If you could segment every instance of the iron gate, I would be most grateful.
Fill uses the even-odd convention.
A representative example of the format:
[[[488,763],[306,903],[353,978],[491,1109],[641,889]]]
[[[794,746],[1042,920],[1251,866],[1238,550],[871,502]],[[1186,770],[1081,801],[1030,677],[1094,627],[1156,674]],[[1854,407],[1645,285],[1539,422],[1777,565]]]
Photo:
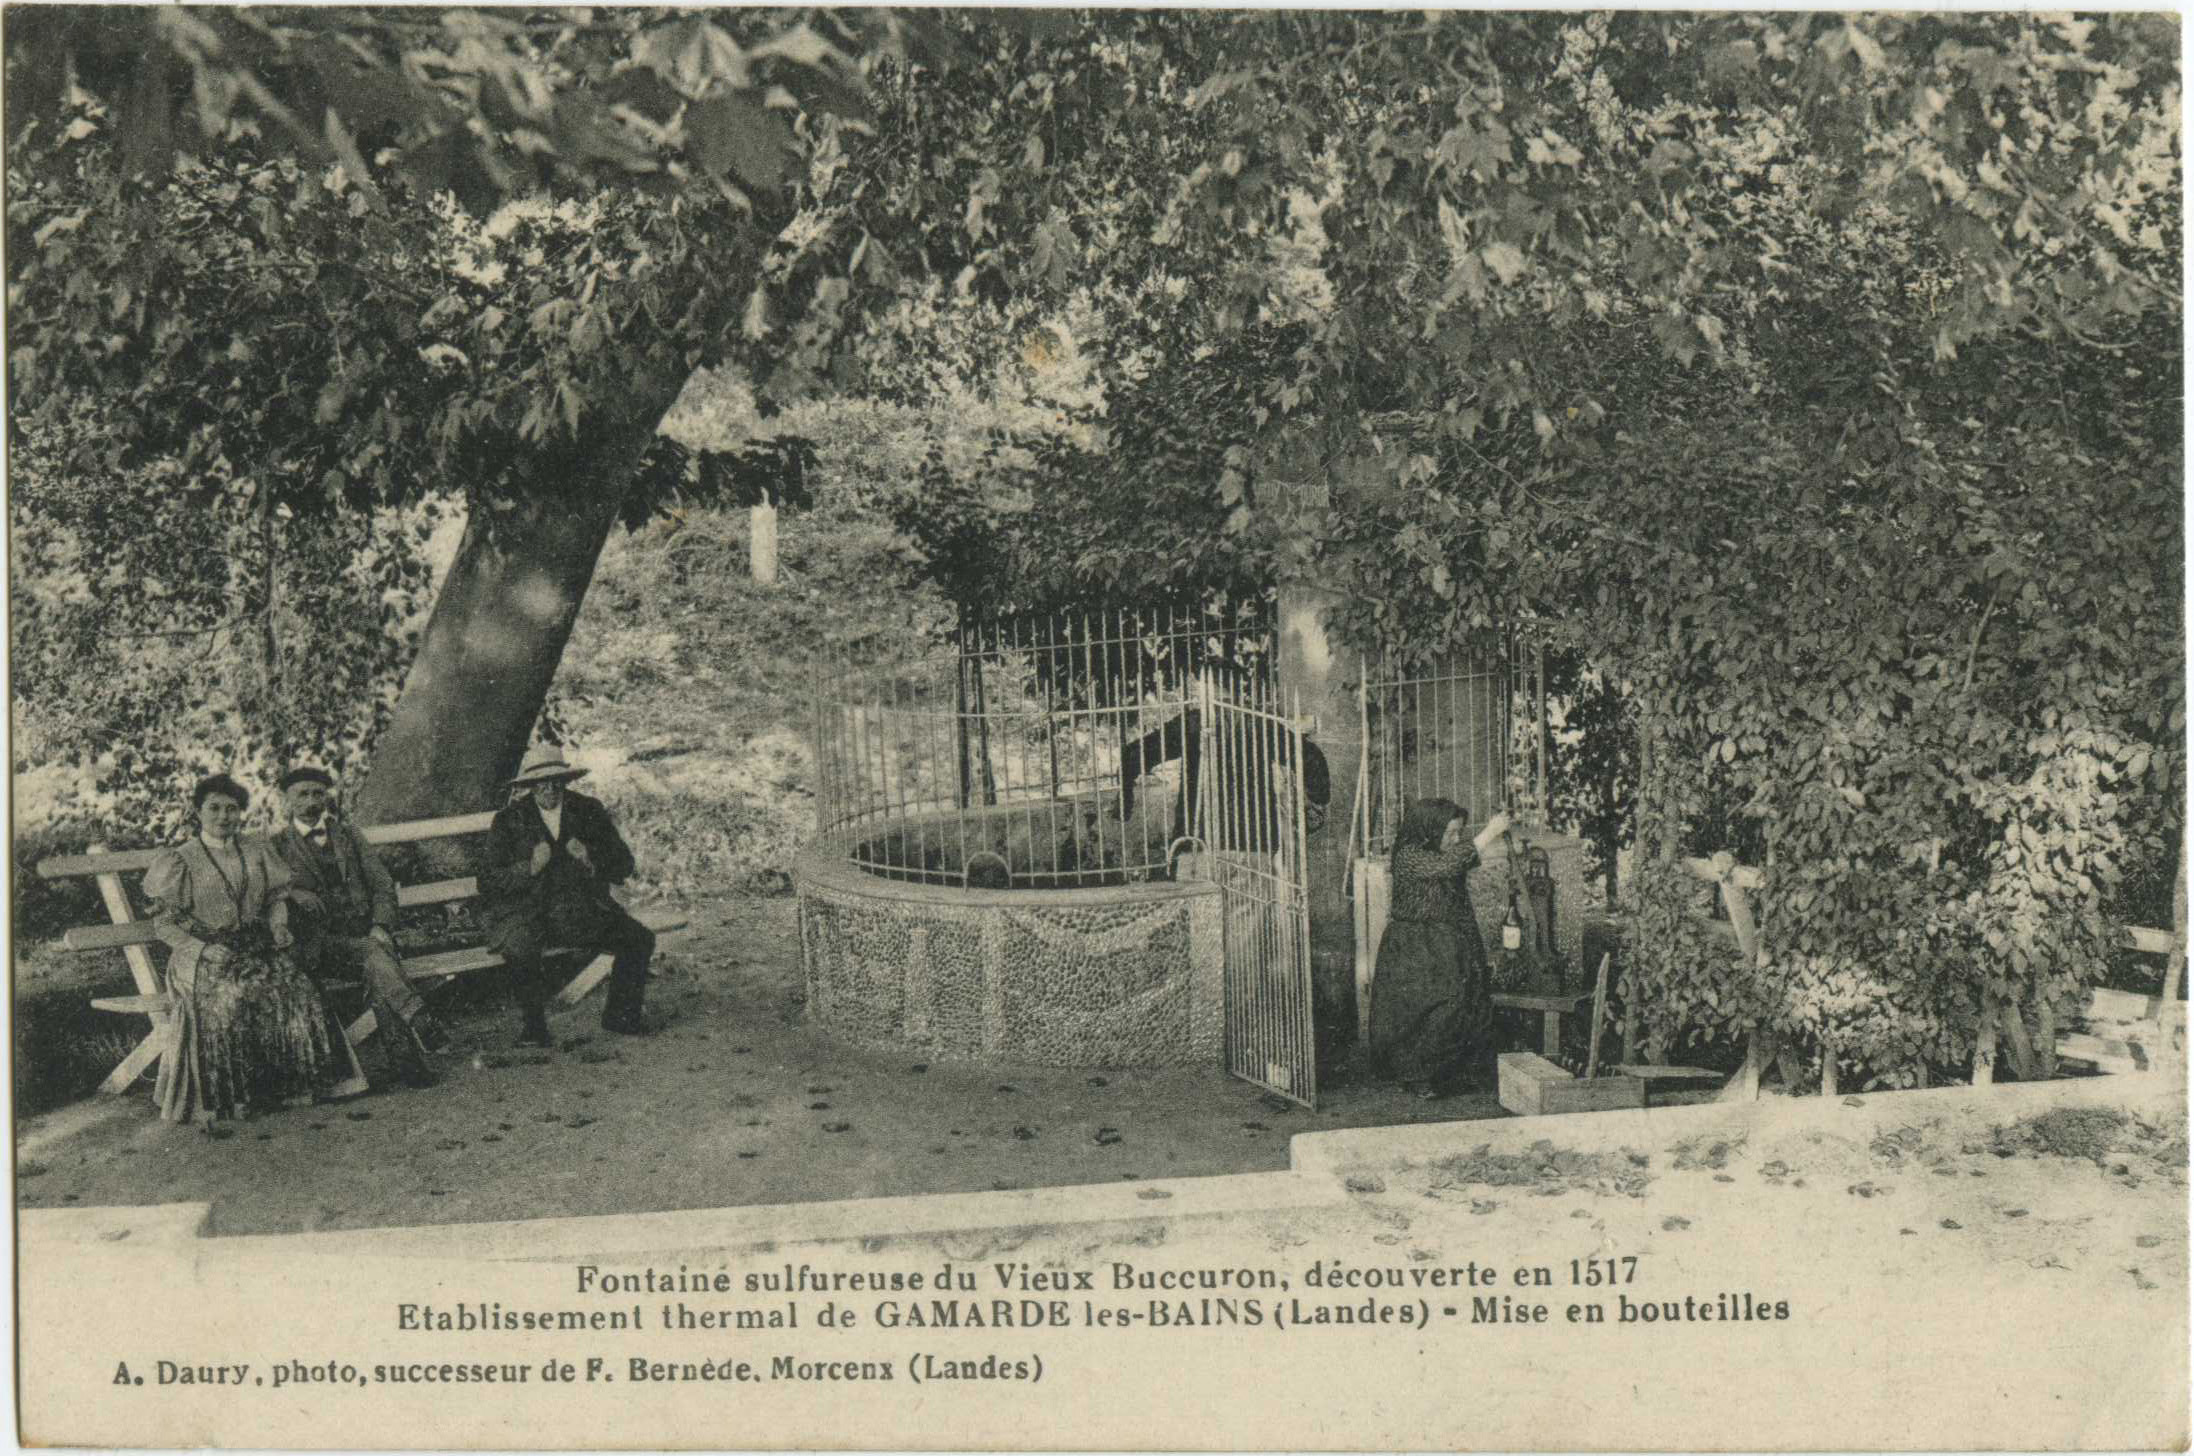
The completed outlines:
[[[1315,1107],[1316,1073],[1309,924],[1302,724],[1299,711],[1284,716],[1248,684],[1229,681],[1224,692],[1208,672],[1204,679],[1202,806],[1199,825],[1214,879],[1222,891],[1225,1035],[1229,1072],[1307,1108]]]

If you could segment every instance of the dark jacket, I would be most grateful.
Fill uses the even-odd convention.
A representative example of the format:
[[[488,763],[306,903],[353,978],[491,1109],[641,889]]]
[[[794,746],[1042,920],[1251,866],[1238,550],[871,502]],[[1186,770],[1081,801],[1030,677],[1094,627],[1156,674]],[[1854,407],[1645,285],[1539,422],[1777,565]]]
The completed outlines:
[[[1290,736],[1260,718],[1244,716],[1234,721],[1228,740],[1219,745],[1220,757],[1234,783],[1229,802],[1220,811],[1220,823],[1210,829],[1230,841],[1221,848],[1270,849],[1279,843],[1280,831],[1271,797],[1272,765],[1290,763]],[[1120,764],[1122,819],[1132,815],[1137,782],[1150,770],[1177,758],[1183,761],[1183,773],[1174,797],[1173,834],[1186,834],[1200,809],[1203,742],[1201,709],[1192,708],[1122,750]],[[1305,735],[1302,786],[1306,807],[1306,830],[1320,828],[1331,793],[1330,768],[1322,750]]]
[[[489,917],[500,920],[533,913],[568,895],[606,900],[608,886],[624,882],[634,870],[634,858],[603,805],[591,797],[565,789],[558,838],[551,840],[546,823],[530,796],[513,801],[497,813],[491,826],[485,864],[478,878]],[[536,876],[530,867],[536,845],[550,843],[553,851],[549,866]],[[575,840],[585,844],[593,865],[591,871],[572,857],[567,847]]]
[[[319,897],[326,909],[322,927],[334,934],[357,936],[376,928],[395,929],[398,919],[397,889],[393,877],[357,828],[344,820],[330,816],[328,848],[323,849],[298,832],[293,821],[286,821],[273,838],[274,847],[292,872],[292,889],[308,891]]]

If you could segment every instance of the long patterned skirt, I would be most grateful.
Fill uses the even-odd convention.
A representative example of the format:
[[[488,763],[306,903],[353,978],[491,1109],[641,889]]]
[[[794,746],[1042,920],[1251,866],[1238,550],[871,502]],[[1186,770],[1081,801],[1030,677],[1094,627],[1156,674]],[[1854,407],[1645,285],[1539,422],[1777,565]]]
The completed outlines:
[[[198,959],[190,987],[176,996],[175,1042],[159,1073],[155,1096],[163,1117],[176,1122],[234,1116],[249,1109],[309,1100],[329,1088],[349,1070],[334,1044],[326,1007],[313,983],[282,953],[256,948],[237,948],[217,969]]]

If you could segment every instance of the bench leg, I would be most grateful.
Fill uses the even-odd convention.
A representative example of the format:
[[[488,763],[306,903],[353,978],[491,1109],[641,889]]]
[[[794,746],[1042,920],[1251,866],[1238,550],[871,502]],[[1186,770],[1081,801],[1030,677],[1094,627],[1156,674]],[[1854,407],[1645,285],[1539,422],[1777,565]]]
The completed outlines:
[[[351,1040],[346,1035],[342,1048],[350,1070],[350,1075],[333,1086],[328,1095],[334,1098],[349,1098],[363,1095],[371,1089]]]
[[[2033,1050],[2025,1028],[2022,1009],[2016,1001],[2002,1001],[1998,1007],[2003,1036],[2002,1044],[2020,1080],[2025,1081],[2035,1080],[2037,1071]]]
[[[373,1036],[378,1029],[377,1013],[370,1004],[361,1015],[347,1026],[345,1034],[349,1042],[355,1047]]]
[[[1976,1031],[1974,1063],[1971,1085],[1977,1087],[1993,1085],[1996,1058],[1999,1014],[1996,999],[1993,994],[1984,992]]]
[[[614,957],[610,955],[601,955],[592,960],[582,971],[557,994],[556,999],[562,1005],[576,1005],[609,976],[614,964]]]
[[[101,1091],[118,1095],[128,1092],[145,1072],[167,1052],[173,1035],[173,1022],[155,1022],[154,1028],[126,1058],[114,1068],[101,1084]]]
[[[1748,1038],[1745,1057],[1740,1069],[1731,1077],[1718,1094],[1716,1100],[1723,1102],[1752,1102],[1758,1100],[1762,1075],[1775,1059],[1777,1052],[1772,1035],[1756,1028]]]
[[[171,1016],[154,1016],[150,1033],[102,1082],[102,1091],[120,1095],[133,1086],[144,1071],[172,1049],[181,1023]],[[102,873],[93,878],[113,924],[125,924],[135,919],[135,910],[118,873]],[[140,996],[160,995],[163,988],[145,945],[126,946],[124,957]],[[96,855],[107,851],[105,843],[94,843],[89,850]]]
[[[1371,990],[1374,969],[1370,957],[1359,952],[1354,969],[1359,1045],[1368,1047],[1370,1042]]]
[[[1555,1060],[1559,1057],[1561,1040],[1560,1032],[1561,1020],[1561,1013],[1554,1011],[1543,1012],[1542,1031],[1543,1055],[1549,1060]]]

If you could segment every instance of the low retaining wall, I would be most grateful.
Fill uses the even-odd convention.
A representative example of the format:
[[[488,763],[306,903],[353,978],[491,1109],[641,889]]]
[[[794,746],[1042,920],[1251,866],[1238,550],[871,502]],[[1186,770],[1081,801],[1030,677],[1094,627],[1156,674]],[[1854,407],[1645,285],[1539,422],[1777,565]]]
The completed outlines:
[[[920,1052],[939,1059],[1015,1061],[1054,1066],[1218,1064],[1223,1056],[1223,971],[1219,890],[1211,884],[1157,882],[1075,890],[971,890],[892,881],[861,872],[844,859],[848,846],[826,838],[802,853],[795,867],[809,1017],[831,1034],[860,1045]]]

